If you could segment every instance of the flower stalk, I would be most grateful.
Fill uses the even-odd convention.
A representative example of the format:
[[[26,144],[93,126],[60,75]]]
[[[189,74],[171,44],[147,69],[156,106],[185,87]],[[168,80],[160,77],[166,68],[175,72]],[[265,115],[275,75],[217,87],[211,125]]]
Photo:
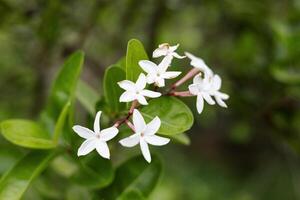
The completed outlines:
[[[173,91],[175,92],[170,92],[169,95],[171,96],[186,97],[195,96],[189,92],[191,91]]]
[[[134,132],[135,132],[135,129],[133,124],[127,119],[126,118],[125,122],[128,127]]]
[[[171,86],[171,91],[176,89],[176,88],[184,83],[188,80],[192,78],[201,71],[197,68],[192,68],[186,75],[176,82]]]

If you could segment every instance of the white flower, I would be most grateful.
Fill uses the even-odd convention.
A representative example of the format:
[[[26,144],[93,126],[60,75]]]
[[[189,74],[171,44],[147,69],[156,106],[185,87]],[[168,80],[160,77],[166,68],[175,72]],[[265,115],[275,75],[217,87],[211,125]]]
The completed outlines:
[[[164,60],[169,62],[170,64],[173,57],[175,57],[179,59],[185,58],[185,56],[181,56],[174,51],[179,47],[179,44],[172,46],[171,46],[167,43],[163,43],[158,46],[158,48],[153,51],[153,58],[157,58],[163,56],[165,56]]]
[[[148,104],[145,97],[156,98],[161,96],[161,93],[152,91],[143,88],[147,87],[146,86],[146,76],[142,73],[141,73],[136,83],[131,82],[133,81],[125,80],[118,82],[118,84],[122,89],[127,90],[120,96],[119,101],[122,102],[130,102],[136,100],[141,104],[143,105],[147,105]]]
[[[229,99],[229,95],[226,94],[219,91],[221,87],[221,79],[218,75],[208,76],[206,74],[204,78],[201,77],[201,74],[199,74],[195,76],[193,80],[193,84],[189,85],[189,89],[190,93],[197,96],[197,101],[196,105],[198,113],[201,113],[203,109],[204,101],[205,100],[208,104],[212,105],[216,104],[212,97],[212,95],[219,105],[223,107],[227,107],[227,106],[223,100]]]
[[[158,130],[160,128],[161,122],[159,118],[155,117],[150,123],[146,124],[142,116],[139,111],[135,109],[133,113],[133,123],[135,131],[135,134],[132,135],[119,141],[121,145],[127,147],[131,147],[135,146],[139,143],[143,155],[147,162],[151,163],[151,155],[149,149],[148,144],[159,146],[161,146],[167,144],[170,140],[170,139],[162,137],[155,135],[155,134]]]
[[[213,71],[209,68],[201,58],[197,57],[192,54],[188,52],[185,52],[185,55],[191,60],[190,64],[194,67],[198,69],[202,72],[208,75],[208,76],[212,76],[213,75]]]
[[[106,142],[110,140],[115,137],[118,133],[118,129],[116,127],[112,127],[104,129],[105,130],[100,131],[100,121],[101,111],[98,111],[96,115],[94,123],[94,131],[91,130],[87,128],[77,125],[73,126],[73,130],[81,137],[85,139],[86,139],[82,144],[78,150],[78,156],[81,156],[86,155],[95,149],[101,156],[107,159],[111,158],[110,157],[110,154],[108,146]]]
[[[139,61],[139,63],[140,67],[146,72],[148,73],[147,76],[147,83],[150,84],[155,83],[156,86],[160,87],[164,87],[165,85],[165,79],[171,79],[176,77],[181,74],[181,72],[175,71],[166,71],[169,65],[169,64],[166,60],[162,60],[162,62],[158,65],[148,60],[143,60]]]

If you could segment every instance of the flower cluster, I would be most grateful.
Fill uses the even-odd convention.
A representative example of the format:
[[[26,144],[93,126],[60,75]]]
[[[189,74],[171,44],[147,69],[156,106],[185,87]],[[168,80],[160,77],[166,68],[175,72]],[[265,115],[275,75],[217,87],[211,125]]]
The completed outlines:
[[[203,111],[204,99],[208,104],[212,105],[216,104],[212,97],[214,97],[214,98],[218,104],[219,105],[223,107],[228,107],[227,106],[224,101],[228,99],[229,95],[226,94],[219,91],[221,87],[221,79],[219,75],[213,73],[213,72],[205,63],[202,59],[195,56],[190,53],[186,52],[186,56],[191,60],[190,64],[195,68],[199,70],[201,72],[195,76],[193,80],[193,84],[189,85],[189,92],[193,95],[197,96],[197,102],[196,104],[199,114]]]
[[[158,65],[148,60],[140,60],[138,64],[145,73],[141,73],[135,83],[126,79],[117,83],[125,91],[119,98],[119,102],[132,102],[132,106],[124,120],[116,122],[112,127],[100,131],[100,122],[101,110],[96,115],[94,125],[94,131],[78,125],[74,125],[73,129],[79,136],[85,139],[78,151],[78,156],[86,155],[95,149],[103,158],[110,159],[110,154],[107,142],[115,137],[119,132],[118,127],[122,124],[126,124],[133,131],[132,135],[119,141],[120,144],[125,147],[132,147],[139,144],[142,154],[147,161],[151,163],[151,155],[149,149],[148,144],[159,146],[169,143],[170,139],[156,135],[161,125],[161,121],[158,115],[150,122],[147,125],[142,115],[136,108],[138,104],[147,105],[148,103],[146,98],[157,98],[163,95],[187,97],[190,96],[197,96],[196,107],[199,114],[203,111],[204,101],[211,105],[217,104],[223,107],[227,107],[224,101],[228,99],[228,95],[219,91],[222,83],[220,76],[214,73],[205,63],[202,59],[197,57],[190,53],[185,52],[185,56],[180,56],[176,51],[180,44],[171,47],[167,42],[158,46],[153,53],[153,58],[164,57]],[[156,91],[159,88],[165,87],[165,80],[172,79],[177,77],[182,73],[179,71],[168,71],[174,57],[178,59],[189,58],[190,64],[193,68],[184,76],[179,80],[173,84],[166,94]],[[193,78],[193,83],[189,85],[187,91],[175,91],[177,87],[191,78]],[[154,84],[154,91],[146,88],[148,84]],[[129,120],[132,114],[132,124]]]

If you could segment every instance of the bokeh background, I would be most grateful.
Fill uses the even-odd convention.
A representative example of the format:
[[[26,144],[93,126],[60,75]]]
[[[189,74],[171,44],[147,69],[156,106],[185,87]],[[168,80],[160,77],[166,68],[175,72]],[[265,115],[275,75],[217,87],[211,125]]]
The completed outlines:
[[[9,118],[35,118],[44,105],[51,82],[64,59],[72,52],[81,48],[86,54],[84,71],[82,78],[101,93],[101,82],[105,68],[116,62],[125,55],[127,42],[130,38],[137,38],[142,41],[149,55],[159,43],[180,44],[179,52],[189,51],[203,58],[211,68],[223,78],[222,90],[232,97],[227,101],[229,109],[206,105],[203,113],[199,116],[195,109],[195,98],[185,100],[195,113],[195,124],[188,134],[191,141],[189,146],[171,144],[159,149],[165,164],[164,176],[151,196],[152,200],[196,200],[200,199],[263,200],[296,200],[300,198],[300,1],[296,0],[222,0],[190,0],[186,1],[172,0],[126,0],[122,1],[98,0],[50,0],[46,1],[30,0],[0,0],[0,121]],[[22,151],[0,138],[0,176],[22,155]],[[24,199],[56,199],[54,195],[45,197],[29,189]],[[188,71],[187,61],[176,64],[183,71]],[[66,200],[70,193],[80,193],[76,189],[64,191]],[[88,115],[79,105],[79,115]],[[41,182],[36,182],[43,189]]]

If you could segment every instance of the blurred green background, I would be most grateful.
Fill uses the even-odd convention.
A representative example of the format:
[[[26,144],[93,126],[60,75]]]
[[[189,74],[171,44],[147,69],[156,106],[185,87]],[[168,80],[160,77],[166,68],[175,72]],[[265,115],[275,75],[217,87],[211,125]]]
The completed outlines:
[[[300,9],[300,0],[222,0],[183,1],[175,0],[148,0],[144,1],[134,0],[117,1],[101,0],[67,0],[63,1],[55,0],[42,1],[34,0],[0,0],[0,120],[19,117],[35,118],[45,103],[50,84],[63,60],[72,52],[81,48],[86,54],[84,72],[82,78],[101,93],[101,81],[105,68],[116,62],[125,54],[127,41],[133,37],[143,41],[149,56],[159,43],[180,44],[179,52],[189,51],[203,58],[211,68],[223,78],[222,91],[229,94],[228,109],[206,105],[202,114],[198,115],[195,109],[195,98],[185,100],[193,110],[196,119],[193,127],[188,133],[192,143],[188,146],[171,144],[159,149],[165,164],[164,176],[151,196],[153,200],[210,199],[253,200],[300,200]],[[0,176],[22,155],[22,150],[10,144],[0,137]],[[51,197],[42,197],[34,191],[29,190],[25,199],[56,199],[55,195]],[[77,188],[64,191],[67,200],[70,193],[81,193]],[[79,105],[76,115],[88,115]],[[188,71],[187,60],[184,66],[177,67],[184,71]],[[38,178],[35,184],[42,185]]]

